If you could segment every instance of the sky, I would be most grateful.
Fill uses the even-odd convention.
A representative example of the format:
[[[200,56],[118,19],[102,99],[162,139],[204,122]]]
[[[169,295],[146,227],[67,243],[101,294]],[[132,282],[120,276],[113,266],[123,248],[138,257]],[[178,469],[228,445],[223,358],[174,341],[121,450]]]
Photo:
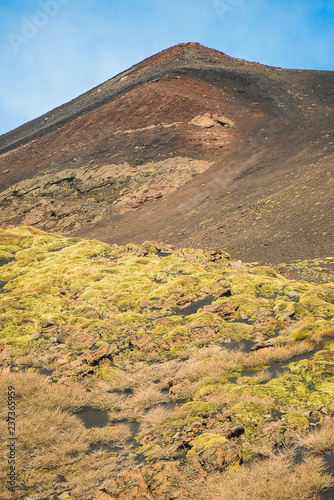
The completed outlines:
[[[219,50],[230,56],[273,66],[292,69],[334,70],[334,0],[57,0],[0,0],[0,136],[91,89],[157,52],[179,43],[194,42]]]

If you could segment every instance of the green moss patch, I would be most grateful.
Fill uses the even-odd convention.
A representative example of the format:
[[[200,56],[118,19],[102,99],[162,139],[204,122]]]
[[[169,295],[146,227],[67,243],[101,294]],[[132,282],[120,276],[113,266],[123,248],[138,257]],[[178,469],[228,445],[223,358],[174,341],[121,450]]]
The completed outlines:
[[[0,298],[0,356],[4,395],[9,381],[16,381],[21,411],[19,418],[22,432],[31,432],[31,442],[20,460],[28,472],[31,491],[39,484],[43,494],[51,495],[56,490],[53,482],[45,494],[45,477],[57,483],[58,470],[70,482],[75,499],[92,497],[91,484],[114,477],[122,469],[137,470],[138,461],[160,466],[157,462],[184,458],[186,452],[190,455],[187,474],[197,474],[200,457],[216,460],[221,451],[238,450],[237,456],[250,460],[254,457],[273,456],[278,449],[294,447],[316,427],[333,418],[334,383],[333,344],[334,331],[333,314],[334,284],[317,284],[286,279],[269,267],[230,266],[226,257],[216,258],[212,252],[168,249],[169,256],[161,258],[154,244],[119,246],[50,234],[24,227],[0,232],[0,257],[10,261],[0,268],[0,281],[5,283]],[[98,427],[86,432],[81,425],[82,444],[67,439],[79,422],[72,413],[87,406],[110,411],[106,432]],[[44,444],[29,423],[31,414],[36,416],[36,407],[43,410],[48,433],[54,417],[58,417],[54,439],[58,436],[61,421],[67,422],[58,455],[49,460],[49,453],[58,446],[46,435]],[[88,468],[95,471],[94,481],[88,481],[86,490],[80,489]],[[194,302],[201,304],[195,314],[188,314],[187,305]],[[67,414],[58,416],[53,413],[58,407]],[[60,481],[57,494],[63,490]],[[236,474],[239,468],[228,472]]]
[[[222,436],[218,434],[206,433],[208,434],[203,434],[195,438],[193,447],[192,448],[190,453],[194,453],[196,452],[205,450],[213,446],[218,446],[227,443],[227,439]]]

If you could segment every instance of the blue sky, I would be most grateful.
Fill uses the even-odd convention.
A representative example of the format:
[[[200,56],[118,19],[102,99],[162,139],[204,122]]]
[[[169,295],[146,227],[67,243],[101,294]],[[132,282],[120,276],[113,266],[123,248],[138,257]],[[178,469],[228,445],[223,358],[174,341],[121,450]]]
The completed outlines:
[[[0,0],[0,134],[5,133],[30,120],[68,101],[155,53],[181,42],[197,42],[219,50],[231,56],[283,68],[334,70],[334,0],[91,0]]]

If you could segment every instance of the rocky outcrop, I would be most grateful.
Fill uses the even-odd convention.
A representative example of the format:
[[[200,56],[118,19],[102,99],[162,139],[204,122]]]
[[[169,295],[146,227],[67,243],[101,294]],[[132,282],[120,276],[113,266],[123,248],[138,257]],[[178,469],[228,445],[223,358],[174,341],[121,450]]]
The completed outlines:
[[[208,312],[213,313],[217,315],[221,318],[226,321],[234,321],[236,318],[236,312],[239,308],[239,305],[236,303],[224,303],[222,304],[213,304],[205,308],[205,312]]]
[[[186,183],[195,175],[207,169],[214,162],[209,162],[184,158],[174,158],[161,161],[148,163],[141,166],[140,170],[127,164],[108,164],[98,168],[90,166],[70,169],[65,169],[58,172],[43,175],[20,181],[1,193],[0,204],[4,205],[12,201],[25,197],[55,197],[59,196],[63,198],[83,195],[92,191],[112,186],[116,194],[116,199],[115,203],[119,206],[132,200],[137,195],[136,200],[151,199],[162,197],[162,193],[169,194]],[[131,202],[133,209],[138,202],[133,201]],[[119,193],[121,186],[124,190]],[[66,211],[62,214],[57,215],[67,215]],[[147,191],[151,192],[145,195]],[[138,196],[140,192],[144,193]]]
[[[80,358],[81,363],[85,363],[92,366],[97,366],[101,361],[106,359],[111,361],[112,359],[113,347],[108,344],[105,341],[98,349],[94,351],[89,351],[84,353]]]
[[[219,116],[215,114],[206,113],[203,115],[199,115],[192,119],[190,123],[199,127],[208,129],[214,127],[233,127],[234,123],[230,120],[227,118],[223,116]]]
[[[238,465],[242,463],[242,454],[240,449],[235,443],[225,442],[227,443],[213,445],[203,451],[197,452],[195,457],[191,456],[194,454],[190,453],[189,456],[191,461],[196,460],[201,467],[208,473],[218,471],[223,472],[228,466]]]
[[[102,484],[103,491],[99,490],[96,495],[106,493],[116,500],[145,500],[149,498],[153,500],[165,500],[174,499],[191,500],[191,497],[185,488],[186,484],[185,480],[174,463],[156,463],[155,465],[142,467],[138,470],[122,472],[117,478],[103,485]]]
[[[1,213],[0,222],[4,227],[10,224],[12,220],[44,229],[61,231],[65,233],[78,230],[85,225],[92,226],[100,222],[107,215],[123,214],[141,209],[148,204],[167,196],[183,186],[196,175],[203,172],[211,166],[212,162],[179,157],[143,164],[139,169],[128,164],[107,164],[100,167],[89,166],[67,169],[20,181],[1,193],[0,198]]]

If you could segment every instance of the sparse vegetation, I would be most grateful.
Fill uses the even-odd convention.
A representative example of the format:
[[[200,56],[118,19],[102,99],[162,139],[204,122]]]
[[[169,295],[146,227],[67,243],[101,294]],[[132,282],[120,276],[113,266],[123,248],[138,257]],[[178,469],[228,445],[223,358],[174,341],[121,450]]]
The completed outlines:
[[[136,471],[133,480],[147,486],[157,473],[174,492],[181,488],[184,498],[273,498],[311,498],[332,485],[332,479],[317,454],[333,452],[334,373],[333,352],[334,323],[333,318],[334,285],[291,281],[267,267],[235,267],[226,256],[186,249],[174,250],[168,247],[168,256],[160,257],[155,243],[147,242],[142,246],[112,247],[100,242],[66,238],[25,227],[0,232],[1,251],[7,259],[0,268],[0,281],[6,283],[0,294],[0,324],[1,394],[4,399],[9,384],[15,386],[17,394],[19,455],[17,499],[29,498],[40,493],[42,499],[67,492],[72,499],[88,498],[97,499],[103,492],[114,498],[122,498],[118,492],[130,487],[121,471]],[[86,408],[106,412],[108,423],[87,429],[77,413]],[[6,464],[1,464],[2,498],[14,498],[6,489]],[[1,412],[1,434],[6,435],[6,408],[3,404]],[[304,455],[302,463],[294,462],[295,447],[302,447]]]

